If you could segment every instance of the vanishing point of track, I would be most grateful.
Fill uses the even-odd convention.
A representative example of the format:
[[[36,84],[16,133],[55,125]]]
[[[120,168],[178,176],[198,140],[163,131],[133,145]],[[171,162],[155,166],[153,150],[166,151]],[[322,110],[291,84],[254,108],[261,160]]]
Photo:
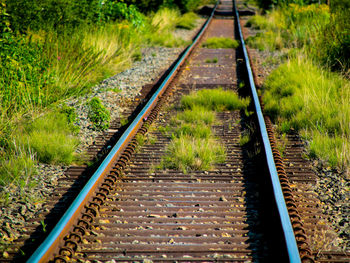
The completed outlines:
[[[238,21],[239,16],[232,1],[220,1],[194,42],[184,54],[185,59],[179,59],[168,75],[154,87],[149,87],[150,95],[144,98],[145,108],[135,109],[137,115],[123,133],[119,132],[117,136],[107,134],[111,141],[117,141],[91,178],[81,179],[86,185],[42,245],[29,258],[28,262],[214,262],[273,262],[315,262],[307,241],[307,235],[282,160],[277,149],[270,120],[262,115],[246,50]],[[253,96],[250,110],[255,112],[251,118],[238,111],[217,113],[220,123],[212,127],[217,137],[226,147],[227,156],[225,163],[216,165],[213,170],[191,172],[187,174],[174,170],[156,170],[151,168],[159,163],[172,136],[151,127],[165,126],[176,113],[176,108],[166,106],[178,104],[182,96],[194,90],[218,88],[238,91],[241,96]],[[201,42],[213,36],[218,37],[240,38],[242,45],[237,49],[201,49]],[[137,143],[134,135],[148,133],[155,138],[155,143],[147,143],[136,151]],[[249,127],[255,127],[254,138],[249,144],[240,146],[240,138]],[[217,57],[218,63],[208,64],[203,61]],[[246,83],[245,89],[239,89],[239,83]],[[75,172],[81,175],[82,167]]]

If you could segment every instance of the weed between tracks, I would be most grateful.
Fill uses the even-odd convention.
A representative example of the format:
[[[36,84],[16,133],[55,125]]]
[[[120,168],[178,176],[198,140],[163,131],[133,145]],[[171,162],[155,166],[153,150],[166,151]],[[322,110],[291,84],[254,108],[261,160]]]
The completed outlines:
[[[208,48],[216,49],[223,48],[227,49],[228,48],[232,48],[234,49],[238,47],[239,46],[239,42],[236,40],[230,38],[218,37],[211,37],[213,38],[208,38],[202,45],[203,47]]]
[[[156,168],[161,169],[169,168],[182,170],[185,173],[195,170],[207,170],[211,169],[212,165],[216,163],[221,163],[225,161],[226,155],[224,146],[214,137],[211,126],[217,122],[215,113],[219,111],[244,109],[250,101],[246,99],[240,99],[233,91],[225,91],[221,89],[214,90],[201,90],[190,94],[182,98],[180,107],[181,111],[172,120],[171,124],[173,132],[171,142],[166,151],[166,156],[162,158],[160,165]]]

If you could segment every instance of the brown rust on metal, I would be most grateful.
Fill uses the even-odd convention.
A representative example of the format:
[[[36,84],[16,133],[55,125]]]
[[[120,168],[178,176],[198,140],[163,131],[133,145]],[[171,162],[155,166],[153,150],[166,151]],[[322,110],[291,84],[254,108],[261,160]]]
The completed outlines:
[[[283,159],[280,155],[279,151],[277,150],[276,141],[272,127],[272,124],[269,117],[264,117],[267,129],[268,135],[274,158],[280,180],[284,182],[281,186],[286,202],[287,207],[290,217],[294,233],[296,237],[297,244],[301,259],[303,263],[315,262],[315,261],[308,243],[307,240],[306,232],[303,226],[297,207],[289,181],[284,169]]]

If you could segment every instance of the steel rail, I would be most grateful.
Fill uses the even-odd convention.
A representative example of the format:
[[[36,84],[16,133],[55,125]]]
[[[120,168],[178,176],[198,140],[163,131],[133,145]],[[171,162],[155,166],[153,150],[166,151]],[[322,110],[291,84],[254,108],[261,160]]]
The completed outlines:
[[[69,227],[73,225],[74,221],[86,202],[90,198],[92,193],[106,173],[107,173],[113,164],[121,154],[121,153],[138,129],[154,107],[159,98],[164,92],[173,78],[173,77],[204,33],[212,19],[219,2],[218,0],[210,16],[191,44],[185,51],[166,78],[152,96],[140,113],[136,117],[114,146],[93,175],[84,187],[59,221],[44,241],[35,251],[26,263],[48,262],[50,257],[50,253],[54,253],[56,245],[58,245],[61,239],[67,234]]]
[[[239,16],[236,4],[236,0],[233,0],[234,4],[236,20],[245,60],[249,81],[259,125],[264,147],[273,188],[275,200],[277,205],[278,210],[281,222],[288,253],[290,263],[301,263],[301,261],[296,241],[291,222],[285,202],[276,167],[274,160],[270,143],[263,115],[258,96],[250,63],[241,28],[240,23]]]

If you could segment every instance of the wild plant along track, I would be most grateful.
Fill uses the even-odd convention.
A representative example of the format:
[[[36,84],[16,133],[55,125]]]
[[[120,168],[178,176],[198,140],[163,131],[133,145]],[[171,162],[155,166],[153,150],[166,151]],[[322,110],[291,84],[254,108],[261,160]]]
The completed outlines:
[[[314,262],[312,252],[308,246],[307,235],[287,176],[281,177],[281,173],[285,173],[283,164],[274,146],[272,129],[268,127],[268,134],[281,182],[299,253],[296,258],[285,245],[286,241],[271,184],[264,150],[255,115],[248,113],[254,109],[253,104],[246,110],[225,111],[216,113],[217,122],[213,123],[211,128],[217,140],[225,147],[226,157],[225,162],[215,164],[212,169],[183,172],[176,169],[168,169],[156,167],[167,153],[167,148],[173,138],[171,129],[166,128],[177,114],[181,98],[193,91],[219,88],[234,91],[245,97],[250,93],[247,87],[239,88],[239,83],[247,83],[245,66],[241,49],[211,49],[201,48],[201,43],[212,37],[224,37],[233,39],[236,37],[233,16],[233,1],[220,1],[217,13],[199,43],[161,97],[158,104],[143,119],[136,133],[143,136],[148,130],[150,139],[143,145],[136,148],[138,141],[135,130],[131,136],[131,141],[103,172],[106,176],[95,182],[97,190],[86,197],[87,202],[79,207],[81,212],[69,226],[64,228],[64,238],[54,242],[49,254],[42,259],[35,257],[30,258],[30,262],[44,262],[52,260],[56,262],[118,262],[163,262],[167,261],[198,262],[271,262],[276,259],[280,262]],[[249,140],[243,142],[243,138],[248,135]],[[111,141],[116,141],[110,133]],[[206,63],[207,59],[215,63]]]

